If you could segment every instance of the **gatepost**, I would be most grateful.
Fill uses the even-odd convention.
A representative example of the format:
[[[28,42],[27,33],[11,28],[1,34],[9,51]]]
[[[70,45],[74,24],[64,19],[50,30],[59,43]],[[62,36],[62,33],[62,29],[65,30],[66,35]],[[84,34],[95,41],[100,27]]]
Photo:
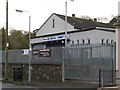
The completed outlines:
[[[116,77],[118,78],[117,82],[120,86],[120,0],[118,3],[118,14],[117,21],[114,25],[116,29],[115,33],[116,43],[116,71],[117,69]]]
[[[116,23],[114,24],[116,29],[115,33],[116,43],[116,71],[117,69],[116,77],[119,78],[120,78],[120,17],[118,15],[118,19]],[[117,80],[117,84],[119,84],[120,86],[120,80]]]

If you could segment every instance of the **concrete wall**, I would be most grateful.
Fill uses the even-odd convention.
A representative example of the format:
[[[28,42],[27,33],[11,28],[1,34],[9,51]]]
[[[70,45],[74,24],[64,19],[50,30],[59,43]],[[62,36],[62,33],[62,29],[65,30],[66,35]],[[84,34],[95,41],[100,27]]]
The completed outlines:
[[[70,33],[69,34],[69,38],[71,41],[67,43],[70,45],[72,44],[72,41],[74,41],[74,44],[77,44],[77,40],[79,40],[80,43],[82,43],[82,39],[86,40],[85,41],[86,44],[87,42],[87,40],[90,39],[92,45],[93,44],[97,44],[101,43],[101,40],[104,39],[104,43],[106,43],[106,41],[108,38],[110,43],[112,39],[114,42],[115,40],[115,33],[114,32],[106,31],[99,30],[95,29],[87,31],[80,32]],[[41,38],[37,38],[31,39],[31,43],[39,43],[44,42],[43,39],[45,37],[39,37]]]
[[[39,37],[41,38],[34,38],[30,40],[31,44],[37,43],[44,42],[43,39],[43,37]]]
[[[101,41],[103,38],[106,44],[106,40],[109,39],[110,43],[112,39],[113,40],[115,41],[115,33],[113,32],[105,31],[94,29],[95,30],[91,30],[82,32],[70,33],[70,40],[75,42],[75,44],[77,44],[77,40],[81,41],[79,42],[82,43],[82,39],[86,40],[85,41],[86,44],[87,42],[87,40],[90,39],[92,45],[93,44],[97,44],[101,43]]]

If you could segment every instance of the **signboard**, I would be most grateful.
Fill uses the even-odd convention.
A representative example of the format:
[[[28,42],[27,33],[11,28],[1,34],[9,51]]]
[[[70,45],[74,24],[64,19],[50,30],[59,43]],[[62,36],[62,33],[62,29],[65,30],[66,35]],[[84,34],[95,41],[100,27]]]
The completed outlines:
[[[23,56],[24,55],[28,55],[29,53],[29,49],[25,49],[23,50],[22,51]]]
[[[57,36],[47,37],[43,38],[43,41],[52,41],[65,39],[65,35],[59,35]],[[67,35],[67,39],[69,36],[70,35]]]
[[[35,55],[39,55],[39,50],[32,50],[32,54]]]
[[[39,52],[39,56],[42,57],[50,57],[51,55],[51,49],[40,49]]]
[[[36,50],[46,48],[46,45],[44,44],[35,44],[37,45],[33,45],[33,50]]]

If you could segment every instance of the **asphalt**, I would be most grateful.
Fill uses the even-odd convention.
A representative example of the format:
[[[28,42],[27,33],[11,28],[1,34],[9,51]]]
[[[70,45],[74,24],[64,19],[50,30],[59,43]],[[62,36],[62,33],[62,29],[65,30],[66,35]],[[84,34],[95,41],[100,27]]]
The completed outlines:
[[[26,81],[27,82],[18,82],[20,81],[15,82],[7,80],[6,82],[6,80],[2,80],[2,82],[12,83],[16,85],[22,85],[35,87],[40,88],[93,88],[97,89],[98,88],[98,84],[96,83],[85,83],[78,81],[70,81],[66,80],[63,84],[63,82],[39,82],[41,81],[37,82],[30,82],[30,83]]]
[[[61,88],[65,88],[74,89],[74,90],[79,88],[79,90],[86,90],[84,89],[93,90],[120,90],[120,87],[119,86],[107,87],[99,88],[98,83],[88,83],[77,81],[73,80],[75,81],[67,80],[63,83],[64,82],[41,82],[43,81],[39,82],[41,81],[37,82],[30,82],[30,83],[26,81],[27,82],[18,82],[20,81],[15,82],[8,80],[7,81],[3,80],[1,81],[4,82],[5,82],[14,84],[20,86],[21,85],[31,87],[38,88],[36,89],[38,90],[44,90],[40,88],[55,88],[53,89],[57,88],[57,90],[60,88],[61,90]],[[33,90],[37,90],[35,89],[33,89]]]

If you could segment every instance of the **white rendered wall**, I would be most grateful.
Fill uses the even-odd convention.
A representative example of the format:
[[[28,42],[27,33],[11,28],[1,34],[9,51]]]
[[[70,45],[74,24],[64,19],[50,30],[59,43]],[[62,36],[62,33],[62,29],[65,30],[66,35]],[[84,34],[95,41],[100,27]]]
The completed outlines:
[[[93,44],[97,44],[101,43],[101,40],[104,39],[106,43],[106,40],[109,39],[110,41],[113,40],[115,41],[115,33],[113,32],[99,30],[93,29],[95,30],[84,31],[82,32],[70,33],[70,40],[75,42],[75,44],[77,44],[77,40],[81,41],[79,42],[82,43],[82,39],[86,40],[85,41],[86,44],[87,42],[87,40],[90,39],[92,45]]]
[[[40,29],[36,34],[36,36],[40,36],[52,34],[58,33],[65,32],[65,21],[54,14],[46,21],[46,22]],[[67,23],[67,27],[68,31],[72,31],[74,28],[72,25],[68,24]],[[52,25],[53,27],[53,18],[54,20],[54,26],[55,26],[53,29]]]

